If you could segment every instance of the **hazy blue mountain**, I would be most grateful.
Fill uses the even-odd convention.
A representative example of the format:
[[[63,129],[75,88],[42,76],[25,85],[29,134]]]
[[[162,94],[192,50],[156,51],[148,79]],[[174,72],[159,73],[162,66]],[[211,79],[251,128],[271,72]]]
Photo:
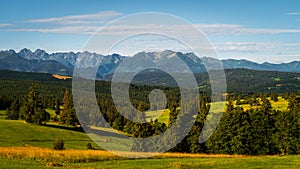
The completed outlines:
[[[63,65],[69,69],[74,69],[74,67],[76,67],[82,69],[91,70],[94,68],[99,66],[99,70],[98,72],[100,77],[104,76],[106,74],[112,73],[116,68],[120,62],[124,59],[124,57],[117,54],[110,55],[108,56],[104,56],[99,54],[87,52],[88,51],[75,53],[73,52],[61,52],[49,54],[44,51],[45,50],[37,49],[37,50],[33,52],[30,50],[25,48],[26,49],[19,50],[21,51],[17,53],[13,50],[5,51],[7,53],[14,54],[20,57],[21,58],[26,59],[29,61],[34,61],[32,60],[41,61],[54,61],[58,62]],[[43,72],[41,71],[36,71],[39,72]],[[15,70],[18,68],[14,69]]]
[[[2,52],[4,51],[0,52],[0,70],[10,70],[26,72],[33,72],[46,73],[55,74],[53,73],[61,74],[65,75],[72,74],[72,69],[69,68],[56,61],[52,60],[46,60],[48,61],[42,60],[31,60],[19,57],[17,54],[12,52],[13,51],[7,52]]]
[[[253,62],[246,60],[240,60],[228,59],[226,60],[222,60],[222,62],[225,68],[228,69],[241,68],[245,68],[255,70],[267,70],[274,71],[293,72],[300,72],[300,63],[299,61],[295,61],[288,63],[274,64],[266,62],[261,64],[254,62]]]
[[[123,72],[132,71],[141,71],[146,66],[158,66],[168,68],[169,71],[174,72],[184,73],[183,65],[179,65],[178,58],[186,64],[192,72],[197,73],[206,72],[206,70],[212,70],[216,69],[214,63],[218,63],[220,60],[208,57],[199,57],[192,53],[175,52],[170,50],[166,50],[161,52],[140,52],[131,57],[127,57],[116,54],[105,56],[100,54],[88,52],[59,52],[50,54],[43,50],[38,49],[34,52],[25,48],[16,53],[14,50],[0,51],[0,69],[2,69],[31,72],[54,73],[67,74],[72,75],[74,67],[89,71],[98,69],[97,77],[104,77],[115,72],[121,63]],[[225,69],[230,69],[243,68],[255,70],[284,71],[282,72],[300,72],[300,62],[296,61],[288,63],[274,64],[266,62],[262,64],[246,60],[225,59],[220,61]]]

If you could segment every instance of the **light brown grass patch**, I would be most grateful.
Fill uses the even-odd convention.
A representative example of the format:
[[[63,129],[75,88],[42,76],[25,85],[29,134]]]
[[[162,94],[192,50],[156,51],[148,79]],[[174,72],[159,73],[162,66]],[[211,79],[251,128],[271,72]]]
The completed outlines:
[[[51,75],[55,78],[62,80],[71,79],[72,77],[71,76],[67,76],[55,74]]]
[[[118,156],[117,154],[127,154],[131,156],[141,157],[143,156],[148,157],[152,155],[154,156],[149,158],[248,158],[253,156],[241,155],[237,155],[215,154],[202,154],[180,153],[165,153],[157,155],[154,153],[127,152],[116,152],[112,153],[107,151],[101,150],[55,150],[47,148],[31,147],[0,147],[0,158],[17,159],[30,159],[42,161],[55,162],[88,162],[108,160],[114,160],[129,159],[127,158]]]

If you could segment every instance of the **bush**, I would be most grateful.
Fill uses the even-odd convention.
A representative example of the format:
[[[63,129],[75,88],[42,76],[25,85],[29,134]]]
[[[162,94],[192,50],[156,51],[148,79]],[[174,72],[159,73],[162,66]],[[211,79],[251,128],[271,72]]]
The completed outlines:
[[[56,139],[54,143],[54,150],[64,150],[65,149],[64,146],[64,141],[60,139]]]
[[[86,148],[89,149],[95,149],[93,148],[91,143],[87,143],[87,144]]]

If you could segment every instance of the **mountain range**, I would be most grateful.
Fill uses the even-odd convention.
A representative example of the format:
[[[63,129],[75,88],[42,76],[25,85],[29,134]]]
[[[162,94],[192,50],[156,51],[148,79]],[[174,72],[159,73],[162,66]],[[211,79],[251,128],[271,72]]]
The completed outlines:
[[[151,64],[161,67],[169,67],[169,71],[179,72],[184,70],[177,66],[178,62],[175,58],[180,58],[189,68],[194,73],[206,72],[207,68],[207,63],[220,62],[216,59],[208,57],[199,57],[192,53],[184,53],[167,50],[160,52],[140,52],[132,56],[122,56],[118,54],[107,55],[105,56],[100,54],[88,52],[68,52],[52,53],[50,54],[43,50],[38,49],[34,52],[26,48],[17,52],[13,50],[0,51],[0,70],[11,70],[25,72],[33,72],[68,75],[72,75],[74,68],[88,69],[98,67],[97,77],[103,78],[114,73],[118,66],[126,60],[126,65],[127,69],[122,69],[123,72],[142,69],[143,66],[152,66]],[[300,72],[300,61],[295,61],[288,63],[275,64],[266,62],[262,64],[246,60],[241,60],[227,59],[225,60],[220,60],[225,69],[231,69],[242,68],[256,70],[276,71],[287,72]]]

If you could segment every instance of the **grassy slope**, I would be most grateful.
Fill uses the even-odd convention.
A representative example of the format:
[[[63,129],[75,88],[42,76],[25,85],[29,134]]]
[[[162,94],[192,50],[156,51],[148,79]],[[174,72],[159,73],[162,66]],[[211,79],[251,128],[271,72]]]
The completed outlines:
[[[68,130],[52,127],[39,126],[31,124],[24,123],[24,121],[20,121],[4,120],[0,119],[0,146],[24,146],[26,145],[43,147],[52,148],[55,139],[63,139],[65,142],[65,149],[85,149],[88,142],[92,142],[87,136],[87,135],[81,132],[76,131]],[[96,147],[95,143],[92,145]]]
[[[50,122],[48,126],[40,126],[32,124],[24,123],[24,121],[18,120],[19,121],[10,120],[6,120],[0,119],[0,147],[7,147],[30,146],[34,146],[48,148],[53,148],[53,144],[55,139],[63,139],[65,143],[65,149],[86,149],[86,145],[90,142],[94,148],[102,149],[84,133],[79,131],[74,131],[69,128],[63,127]],[[111,131],[107,131],[101,128],[96,130],[98,130],[99,135],[92,134],[93,137],[99,145],[104,145],[110,149],[127,150],[130,145],[131,149],[132,141],[112,135],[110,135]]]

